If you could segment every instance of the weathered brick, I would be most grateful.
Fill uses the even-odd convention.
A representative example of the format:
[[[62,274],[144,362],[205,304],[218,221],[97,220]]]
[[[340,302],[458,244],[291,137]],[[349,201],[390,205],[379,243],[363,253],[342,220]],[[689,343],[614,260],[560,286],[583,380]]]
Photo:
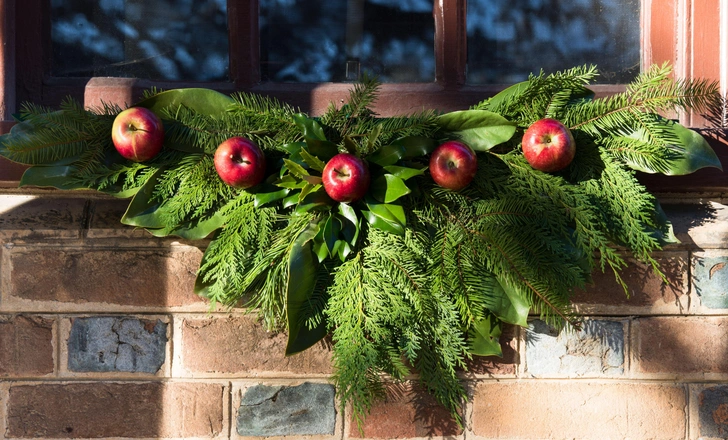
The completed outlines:
[[[643,373],[657,373],[670,376],[691,376],[704,377],[728,375],[728,337],[728,318],[724,317],[661,317],[637,319],[633,325],[635,342],[635,371]]]
[[[80,238],[84,223],[86,200],[82,198],[44,197],[29,195],[6,195],[0,195],[0,239],[7,241],[12,240],[41,240],[49,238]]]
[[[495,376],[506,375],[515,375],[520,361],[520,355],[518,351],[517,327],[513,325],[504,325],[502,333],[499,340],[503,353],[503,357],[493,356],[475,356],[467,362],[467,371],[474,374]]]
[[[225,316],[205,318],[185,318],[181,324],[181,349],[178,345],[177,351],[180,355],[182,368],[189,373],[222,373],[260,376],[301,375],[309,375],[313,374],[328,375],[332,373],[330,350],[325,347],[324,343],[320,343],[300,353],[290,356],[285,356],[285,349],[288,335],[281,333],[267,332],[257,320],[248,316]]]
[[[699,300],[701,305],[710,309],[728,309],[728,252],[723,251],[711,251],[696,253],[692,261],[692,277],[694,290]]]
[[[698,423],[699,435],[701,439],[723,439],[728,438],[728,386],[724,385],[708,386],[699,392],[697,401],[698,405]]]
[[[53,320],[41,317],[17,315],[19,316],[0,316],[0,377],[11,377],[42,376],[54,373],[53,342]]]
[[[222,432],[224,424],[224,402],[225,388],[222,384],[202,383],[119,383],[98,382],[94,383],[42,384],[17,385],[10,387],[7,408],[7,437],[79,438],[114,437],[175,437],[179,438],[200,437],[215,437]]]
[[[68,342],[68,369],[77,372],[138,372],[154,374],[161,368],[165,361],[167,337],[167,324],[158,319],[156,321],[129,317],[91,317],[73,319]]]
[[[248,388],[243,395],[237,413],[237,433],[242,436],[258,436],[262,437],[279,436],[333,435],[336,424],[335,391],[333,385],[307,382],[297,386],[271,386],[259,384]]]
[[[593,273],[593,283],[584,290],[577,291],[572,300],[582,313],[588,314],[593,313],[620,315],[639,313],[682,313],[688,308],[688,252],[658,252],[655,256],[669,283],[664,283],[661,277],[649,266],[631,258],[627,258],[628,266],[619,274],[628,287],[628,296],[617,281],[613,272],[608,268],[605,273],[598,270]]]
[[[89,208],[89,225],[86,233],[86,237],[95,240],[109,238],[123,238],[146,239],[152,239],[152,235],[142,228],[135,228],[121,223],[121,220],[130,202],[130,199],[98,199],[93,201]]]
[[[539,319],[530,323],[529,329],[526,333],[526,360],[527,372],[534,377],[555,376],[579,377],[584,376],[612,376],[624,374],[625,357],[624,353],[626,321],[586,320],[582,329],[577,331],[565,329],[558,332]]]
[[[11,301],[25,301],[24,306],[40,301],[54,302],[47,305],[54,310],[70,309],[65,304],[110,304],[140,307],[171,307],[205,303],[193,291],[195,275],[201,258],[201,252],[194,248],[180,250],[98,249],[88,249],[24,248],[14,247],[6,258],[11,268],[6,285]]]
[[[474,391],[471,427],[474,434],[489,439],[538,438],[561,439],[572,438],[601,440],[610,438],[619,439],[684,439],[686,431],[686,390],[681,386],[635,383],[598,383],[531,380],[508,382],[487,381],[478,384]]]
[[[388,387],[386,399],[375,404],[361,426],[361,433],[355,420],[351,416],[349,422],[349,437],[356,438],[385,438],[389,439],[400,438],[443,436],[456,436],[462,433],[455,420],[445,408],[437,403],[433,397],[415,385],[406,384],[393,384]]]

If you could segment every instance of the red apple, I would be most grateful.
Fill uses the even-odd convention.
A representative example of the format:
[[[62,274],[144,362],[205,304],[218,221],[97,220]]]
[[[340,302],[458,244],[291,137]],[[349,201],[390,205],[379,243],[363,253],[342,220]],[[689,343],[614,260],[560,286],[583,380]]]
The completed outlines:
[[[222,181],[231,186],[243,189],[251,187],[261,182],[265,178],[266,164],[265,154],[262,151],[255,143],[248,139],[241,137],[233,137],[226,140],[219,145],[214,155],[214,164],[217,172]]]
[[[149,160],[154,157],[161,151],[164,139],[164,130],[162,122],[158,116],[150,110],[142,107],[133,107],[120,112],[116,117],[112,126],[112,141],[116,149],[124,158],[138,162]]]
[[[370,172],[365,162],[356,156],[348,153],[341,153],[336,155],[327,162],[322,173],[322,178],[324,189],[329,196],[336,201],[341,202],[352,202],[361,199],[368,191],[370,184]]]
[[[429,166],[430,173],[433,179],[439,186],[455,191],[461,190],[469,185],[473,179],[477,171],[477,157],[474,151],[467,145],[458,141],[447,141],[436,148],[431,155]]]
[[[575,155],[576,147],[574,139],[569,129],[557,120],[546,118],[535,122],[525,131],[522,141],[522,149],[525,158],[534,169],[546,172],[555,172],[563,169],[571,163]]]

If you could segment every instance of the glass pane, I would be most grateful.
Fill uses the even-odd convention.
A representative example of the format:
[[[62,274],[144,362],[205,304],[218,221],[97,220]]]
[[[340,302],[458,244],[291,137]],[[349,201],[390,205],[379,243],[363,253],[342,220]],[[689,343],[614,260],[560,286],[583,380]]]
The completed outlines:
[[[473,84],[494,83],[510,83],[525,80],[530,72],[537,72],[541,69],[549,73],[584,64],[596,64],[602,75],[598,82],[607,83],[623,83],[632,80],[640,70],[640,0],[469,0],[467,15],[468,53],[468,82]]]
[[[226,80],[228,68],[228,46],[226,0],[51,0],[53,54],[52,69],[54,76],[106,76],[129,77],[168,80]]]
[[[356,80],[360,74],[366,72],[377,77],[384,82],[426,82],[434,80],[434,23],[432,15],[432,0],[327,0],[315,1],[293,0],[260,0],[261,53],[261,71],[264,80],[283,82],[316,82]]]

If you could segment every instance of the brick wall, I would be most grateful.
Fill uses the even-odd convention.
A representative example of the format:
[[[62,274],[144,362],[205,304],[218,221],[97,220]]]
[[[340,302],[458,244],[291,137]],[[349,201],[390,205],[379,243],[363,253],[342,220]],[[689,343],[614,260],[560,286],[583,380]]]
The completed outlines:
[[[664,206],[682,242],[658,254],[671,284],[667,285],[641,265],[633,263],[625,274],[632,295],[626,300],[611,275],[596,275],[594,287],[577,295],[577,303],[588,318],[582,330],[558,333],[537,319],[526,329],[509,328],[502,337],[503,359],[474,359],[469,373],[462,375],[472,398],[466,408],[466,426],[461,430],[433,400],[411,383],[392,385],[387,400],[373,409],[361,434],[337,408],[334,389],[330,384],[330,351],[323,343],[294,357],[284,357],[285,336],[266,332],[254,319],[237,310],[209,312],[206,303],[191,293],[196,270],[206,243],[158,239],[118,223],[127,203],[85,192],[64,193],[7,189],[0,194],[0,432],[6,438],[250,438],[291,436],[314,439],[384,438],[527,439],[541,438],[618,439],[667,439],[728,438],[728,207],[721,198],[685,200],[663,196]]]

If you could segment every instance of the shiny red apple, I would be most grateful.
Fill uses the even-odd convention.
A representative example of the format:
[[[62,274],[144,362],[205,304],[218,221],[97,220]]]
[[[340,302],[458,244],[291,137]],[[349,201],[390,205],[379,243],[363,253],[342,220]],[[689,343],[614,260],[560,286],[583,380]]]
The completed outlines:
[[[222,181],[231,186],[243,189],[251,187],[261,182],[265,178],[266,164],[265,155],[258,145],[246,138],[240,137],[232,137],[221,143],[216,150],[214,156],[214,164],[217,172]]]
[[[474,151],[466,144],[459,141],[447,141],[436,148],[432,153],[429,164],[429,170],[433,180],[440,186],[455,191],[461,190],[469,185],[473,179],[477,171],[477,157]]]
[[[327,194],[335,201],[348,203],[361,199],[368,191],[370,184],[370,173],[368,167],[364,161],[355,155],[347,153],[341,153],[336,155],[327,162],[322,173],[322,179],[324,188]]]
[[[138,162],[146,161],[154,157],[161,151],[164,139],[164,127],[159,117],[149,109],[141,107],[133,107],[120,112],[116,117],[112,126],[112,141],[116,149],[124,158]]]
[[[576,145],[570,130],[560,122],[554,119],[546,118],[535,122],[525,131],[522,141],[522,148],[525,159],[534,169],[546,172],[555,172],[566,168],[573,160],[576,150]]]

